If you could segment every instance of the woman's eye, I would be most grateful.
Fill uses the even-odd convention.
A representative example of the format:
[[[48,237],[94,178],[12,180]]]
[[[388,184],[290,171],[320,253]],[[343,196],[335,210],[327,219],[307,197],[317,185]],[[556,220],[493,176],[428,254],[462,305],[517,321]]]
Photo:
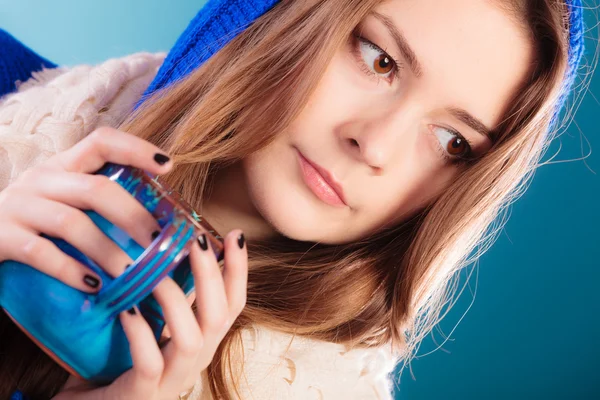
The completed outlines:
[[[453,161],[463,161],[472,158],[472,148],[468,140],[467,140],[461,135],[454,131],[439,127],[431,126],[430,128],[437,138],[444,157]]]
[[[359,36],[355,36],[357,43],[355,49],[361,63],[363,67],[367,67],[364,70],[367,74],[375,76],[379,78],[389,79],[393,80],[399,68],[399,64],[389,55],[380,48],[371,42]]]

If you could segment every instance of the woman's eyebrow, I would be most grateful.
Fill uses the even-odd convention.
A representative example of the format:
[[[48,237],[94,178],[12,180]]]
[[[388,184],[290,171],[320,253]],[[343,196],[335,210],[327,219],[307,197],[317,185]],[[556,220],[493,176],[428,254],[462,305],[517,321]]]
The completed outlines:
[[[385,26],[396,43],[403,56],[408,62],[409,67],[417,78],[423,77],[423,68],[416,55],[403,34],[389,16],[373,11],[372,15],[380,21]],[[494,132],[478,119],[463,109],[453,107],[449,107],[445,110],[451,115],[465,124],[494,143],[495,137]]]
[[[475,131],[487,138],[491,143],[495,143],[496,139],[496,135],[494,131],[486,126],[486,125],[466,111],[466,110],[454,107],[447,107],[446,111],[459,120],[471,128]]]
[[[409,66],[415,75],[420,79],[423,70],[422,66],[417,58],[415,53],[404,36],[389,17],[375,11],[371,14],[382,22],[388,30],[390,34],[393,38],[404,57],[408,62]]]

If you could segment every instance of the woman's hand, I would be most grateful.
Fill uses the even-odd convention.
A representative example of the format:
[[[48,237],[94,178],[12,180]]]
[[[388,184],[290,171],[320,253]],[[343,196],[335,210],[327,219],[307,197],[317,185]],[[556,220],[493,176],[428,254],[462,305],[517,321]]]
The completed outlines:
[[[133,260],[100,230],[82,210],[93,210],[126,232],[143,247],[151,245],[153,233],[160,230],[158,223],[146,209],[122,187],[105,176],[91,174],[108,162],[136,167],[157,175],[165,174],[173,167],[169,159],[158,147],[135,136],[109,128],[100,128],[69,149],[22,173],[17,180],[0,192],[0,261],[12,260],[27,264],[77,289],[92,293],[100,290],[102,282],[90,269],[58,249],[55,244],[39,234],[63,239],[88,256],[113,277],[119,276]],[[66,391],[58,395],[56,399],[87,398],[124,399],[170,399],[191,386],[211,360],[228,327],[240,313],[245,304],[247,275],[247,246],[240,249],[237,243],[239,231],[232,231],[225,239],[225,267],[222,277],[212,250],[202,250],[198,244],[192,247],[190,257],[197,291],[198,317],[194,315],[181,290],[171,279],[166,279],[152,291],[163,308],[173,338],[160,350],[151,331],[139,312],[134,315],[124,313],[120,317],[129,340],[134,366],[111,385],[100,389],[85,389],[71,381]]]
[[[182,392],[192,387],[202,371],[209,365],[219,344],[246,304],[247,280],[247,250],[241,230],[233,230],[225,238],[224,270],[222,274],[214,255],[205,239],[201,237],[198,245],[194,245],[190,253],[190,260],[195,283],[197,316],[193,312],[180,288],[168,277],[152,291],[162,308],[171,333],[171,339],[162,349],[158,346],[151,330],[139,312],[123,312],[120,317],[130,343],[133,367],[107,387],[94,388],[72,377],[64,388],[53,400],[76,400],[115,399],[174,400]]]
[[[99,128],[69,149],[22,173],[17,180],[0,192],[0,261],[12,260],[27,264],[79,290],[92,293],[100,290],[101,283],[99,277],[88,268],[58,249],[53,242],[39,235],[43,233],[49,236],[63,239],[88,256],[113,277],[120,275],[133,260],[102,232],[82,210],[93,210],[125,231],[144,248],[152,243],[152,233],[160,230],[158,223],[146,209],[122,187],[105,176],[92,174],[109,162],[141,168],[152,174],[164,174],[172,168],[172,164],[159,148],[135,136],[109,128]]]

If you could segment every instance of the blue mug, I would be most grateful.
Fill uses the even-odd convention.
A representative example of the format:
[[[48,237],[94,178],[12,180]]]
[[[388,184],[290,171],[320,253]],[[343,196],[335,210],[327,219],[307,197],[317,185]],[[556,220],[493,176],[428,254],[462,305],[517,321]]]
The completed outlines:
[[[9,260],[0,263],[0,305],[11,319],[44,351],[70,373],[80,378],[100,384],[108,384],[133,366],[128,341],[118,318],[118,314],[136,305],[152,329],[158,343],[165,325],[162,309],[150,292],[168,275],[178,284],[187,296],[194,290],[194,284],[188,257],[190,247],[201,233],[205,233],[218,261],[223,259],[223,238],[175,192],[141,169],[109,163],[97,172],[118,183],[140,202],[154,216],[162,230],[148,248],[143,248],[126,233],[95,212],[88,210],[84,211],[98,227],[135,261],[120,277],[112,278],[94,262],[64,240],[43,235],[54,243],[64,252],[90,268],[102,279],[103,285],[98,293],[90,294],[71,287],[25,264]]]

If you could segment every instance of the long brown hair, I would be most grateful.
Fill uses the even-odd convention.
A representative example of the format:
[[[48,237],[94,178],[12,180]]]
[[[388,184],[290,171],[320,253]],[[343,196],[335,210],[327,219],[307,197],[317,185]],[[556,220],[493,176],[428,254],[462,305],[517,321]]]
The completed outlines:
[[[236,385],[229,363],[234,340],[239,342],[241,329],[253,323],[299,335],[345,344],[350,347],[391,345],[399,360],[409,360],[423,336],[439,321],[441,308],[453,296],[456,272],[470,262],[469,255],[478,248],[477,257],[490,246],[502,223],[495,225],[504,210],[524,190],[553,135],[547,132],[567,65],[568,37],[568,10],[563,0],[518,0],[500,3],[518,20],[535,44],[535,65],[511,103],[496,131],[498,139],[487,155],[462,170],[455,183],[429,205],[401,223],[351,244],[335,245],[295,241],[282,237],[272,241],[249,241],[248,246],[250,264],[246,307],[219,347],[208,370],[211,392],[215,398],[232,398]],[[200,212],[216,172],[266,146],[293,121],[306,104],[336,50],[347,40],[357,25],[382,0],[282,0],[187,77],[148,98],[120,127],[155,143],[174,156],[176,168],[161,178],[177,190]],[[67,374],[27,340],[4,316],[0,321],[0,399],[18,387],[34,399],[50,398],[66,380]]]

